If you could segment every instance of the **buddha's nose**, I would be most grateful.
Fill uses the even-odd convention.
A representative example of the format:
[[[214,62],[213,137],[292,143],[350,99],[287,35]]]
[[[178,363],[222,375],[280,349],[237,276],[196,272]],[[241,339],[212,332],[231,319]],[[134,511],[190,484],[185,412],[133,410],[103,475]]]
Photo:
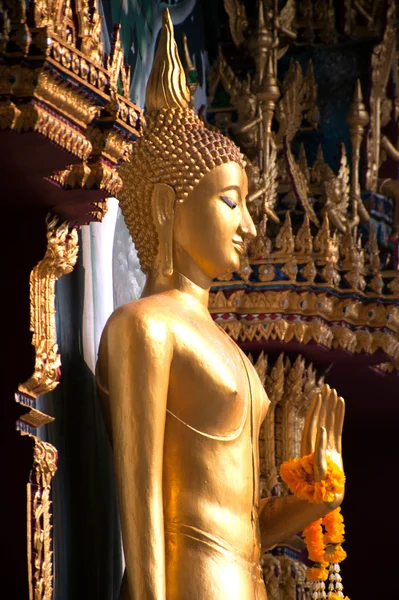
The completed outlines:
[[[243,237],[250,240],[256,238],[257,232],[254,223],[246,205],[245,205],[242,212],[242,216],[239,229]]]

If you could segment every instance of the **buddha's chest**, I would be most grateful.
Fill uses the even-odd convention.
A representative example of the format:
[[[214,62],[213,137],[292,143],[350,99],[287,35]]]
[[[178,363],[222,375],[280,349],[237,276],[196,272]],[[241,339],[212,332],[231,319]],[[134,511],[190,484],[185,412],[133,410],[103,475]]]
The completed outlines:
[[[249,361],[232,341],[212,323],[202,323],[195,320],[186,319],[180,321],[175,331],[175,350],[171,368],[168,401],[168,411],[187,425],[207,435],[230,438],[240,434],[251,413],[258,425],[263,420],[267,400],[255,371]]]

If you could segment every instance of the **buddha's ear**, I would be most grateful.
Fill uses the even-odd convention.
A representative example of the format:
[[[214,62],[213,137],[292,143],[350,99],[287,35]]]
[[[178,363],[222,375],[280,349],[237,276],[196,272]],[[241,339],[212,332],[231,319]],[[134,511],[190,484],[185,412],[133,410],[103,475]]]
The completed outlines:
[[[152,197],[152,212],[154,224],[158,233],[159,243],[159,251],[162,271],[165,276],[170,276],[173,272],[173,232],[174,212],[176,196],[174,189],[170,186],[162,183],[155,183]]]

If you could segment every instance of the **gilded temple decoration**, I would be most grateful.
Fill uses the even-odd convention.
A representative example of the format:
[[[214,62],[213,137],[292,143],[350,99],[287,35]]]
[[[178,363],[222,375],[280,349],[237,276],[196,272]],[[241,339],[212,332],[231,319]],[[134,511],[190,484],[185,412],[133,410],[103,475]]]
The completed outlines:
[[[380,260],[380,256],[374,224],[370,228],[370,236],[365,248],[366,252],[366,260],[371,278],[368,285],[370,290],[380,296],[382,292],[384,285],[380,269],[381,265]]]
[[[271,403],[260,433],[261,495],[265,497],[287,493],[286,485],[281,481],[279,474],[279,466],[290,457],[300,457],[300,442],[305,416],[315,393],[319,392],[323,384],[323,377],[318,377],[312,364],[306,364],[304,358],[300,354],[292,364],[289,358],[282,353],[275,362],[268,365],[265,360],[263,352],[254,367],[262,363],[264,385]]]
[[[186,34],[183,34],[182,38],[183,50],[182,62],[184,67],[187,83],[190,93],[190,108],[194,108],[195,98],[195,92],[198,86],[197,71],[191,59],[188,44],[188,40]]]
[[[61,362],[56,341],[55,310],[55,282],[61,276],[72,271],[77,259],[78,249],[78,238],[76,228],[70,228],[67,223],[59,223],[57,217],[47,218],[47,249],[44,257],[32,271],[30,279],[30,290],[31,312],[30,328],[33,333],[32,343],[35,348],[35,367],[34,372],[28,380],[19,386],[19,391],[35,398],[39,395],[47,393],[57,386],[59,377],[59,370]]]
[[[29,600],[51,600],[53,596],[52,552],[51,541],[51,501],[50,497],[51,481],[57,469],[57,451],[51,444],[44,442],[35,436],[30,435],[34,444],[34,460],[27,489],[28,531],[27,545],[28,561]]]
[[[346,0],[344,4],[344,31],[346,35],[360,37],[364,39],[375,38],[380,32],[381,23],[386,15],[390,0],[386,1],[372,0]]]
[[[220,52],[211,75],[211,104],[218,85],[222,85],[231,100],[229,110],[237,110],[238,122],[225,121],[225,127],[249,159],[249,207],[257,225],[258,236],[248,248],[250,276],[240,280],[231,275],[215,283],[210,309],[222,327],[239,342],[261,344],[267,340],[296,341],[303,344],[315,342],[327,348],[341,348],[353,353],[372,353],[381,350],[389,355],[393,365],[398,364],[398,326],[396,313],[399,296],[399,278],[395,270],[385,267],[379,256],[377,233],[369,223],[370,215],[361,198],[361,158],[365,132],[367,127],[368,175],[378,153],[374,132],[379,132],[379,118],[395,50],[393,21],[394,9],[390,3],[382,41],[374,48],[372,58],[373,85],[370,98],[364,103],[360,81],[356,83],[346,120],[351,144],[350,165],[347,156],[348,148],[341,142],[338,168],[333,169],[326,163],[320,144],[314,162],[309,166],[301,132],[316,131],[318,125],[317,82],[311,61],[304,76],[300,64],[292,60],[281,82],[277,78],[276,63],[286,50],[284,34],[270,5],[266,16],[264,3],[259,3],[258,25],[250,30],[242,25],[240,41],[233,35],[234,43],[253,56],[256,72],[252,80],[239,78]],[[307,43],[320,43],[337,33],[322,24],[334,7],[328,2],[312,3],[293,4],[294,16],[290,23],[297,33],[288,43],[301,44],[308,35]],[[260,103],[264,100],[258,91],[268,79],[273,94],[266,119]],[[243,113],[238,99],[246,94],[246,106],[251,106],[251,116]],[[229,20],[232,28],[234,10],[237,17],[238,3],[229,3]],[[358,226],[367,223],[369,239],[359,236]],[[379,301],[383,301],[384,315],[377,317],[376,308]],[[369,29],[366,37],[373,40],[378,33]],[[358,24],[359,7],[357,3],[353,17]],[[387,190],[394,186],[391,179],[383,183]],[[265,183],[270,172],[271,186]],[[226,294],[224,286],[227,281],[230,288]]]
[[[329,221],[342,233],[351,228],[349,224],[349,214],[348,214],[350,195],[350,175],[345,145],[341,143],[341,154],[339,170],[336,176],[329,167],[325,166],[324,172],[326,176],[324,183],[324,187],[326,198],[325,209],[328,215]]]
[[[87,0],[43,0],[31,3],[28,13],[23,2],[18,2],[11,8],[8,3],[2,10],[4,22],[8,24],[3,30],[1,45],[4,59],[0,67],[0,129],[23,133],[33,132],[42,136],[67,152],[64,169],[46,173],[44,178],[53,185],[58,195],[55,212],[66,219],[73,220],[70,201],[65,209],[63,192],[89,190],[93,193],[90,201],[81,204],[77,221],[81,223],[102,217],[102,211],[91,211],[90,202],[104,202],[107,196],[115,195],[122,185],[117,173],[117,166],[125,159],[132,141],[140,134],[143,111],[129,100],[130,68],[124,64],[119,25],[114,30],[110,56],[104,56],[101,38],[101,18],[95,2]]]
[[[291,61],[288,72],[283,81],[282,86],[282,95],[276,109],[276,118],[279,124],[277,136],[277,143],[282,144],[284,138],[287,138],[287,142],[291,143],[301,124],[302,120],[302,101],[304,93],[308,91],[307,86],[303,86],[304,79],[300,64],[296,61]]]
[[[299,201],[305,213],[310,220],[314,222],[316,226],[319,226],[319,221],[317,216],[309,199],[309,188],[306,176],[300,166],[294,159],[290,147],[289,137],[287,135],[284,139],[284,148],[288,171],[291,179],[292,185],[295,195]]]
[[[364,131],[369,122],[369,116],[364,105],[362,96],[360,80],[357,80],[356,84],[354,97],[346,119],[349,126],[352,149],[352,171],[350,195],[351,205],[351,212],[350,219],[348,224],[349,228],[356,227],[360,221],[365,222],[370,220],[370,216],[367,211],[361,199],[361,194],[359,173],[360,163],[360,152]]]
[[[244,33],[248,27],[248,23],[247,19],[245,6],[238,0],[224,0],[224,6],[227,13],[229,17],[230,28],[233,40],[236,46],[238,46],[244,42]]]
[[[36,408],[36,398],[55,388],[59,383],[61,359],[57,347],[55,320],[55,281],[73,269],[77,258],[77,226],[94,221],[101,221],[107,209],[107,197],[117,194],[121,186],[118,167],[128,156],[133,141],[141,134],[144,111],[130,101],[130,68],[124,64],[120,26],[114,28],[109,57],[104,54],[102,23],[96,0],[33,0],[29,2],[7,0],[0,5],[0,132],[6,152],[2,158],[5,172],[9,171],[12,188],[11,203],[7,203],[8,219],[16,218],[13,211],[20,210],[28,215],[52,215],[47,218],[47,251],[37,265],[24,265],[19,272],[33,268],[30,277],[30,328],[33,334],[34,362],[32,377],[19,385],[13,399],[17,405],[7,407],[11,420],[18,417],[17,430],[28,433],[33,440],[32,451],[33,463],[28,490],[28,507],[27,516],[29,587],[30,600],[50,600],[52,596],[52,570],[50,496],[51,479],[56,469],[56,449],[31,435],[32,430],[54,420]],[[25,460],[30,451],[27,444],[20,443]]]
[[[332,0],[303,0],[299,3],[292,0],[286,1],[279,12],[275,15],[275,4],[269,0],[264,0],[263,4],[265,13],[271,13],[280,37],[287,44],[294,41],[301,45],[312,45],[317,46],[335,43],[341,36],[352,37],[359,37],[363,39],[375,39],[381,33],[380,28],[385,16],[389,2],[382,0],[345,0],[337,14],[336,5]],[[225,0],[224,5],[229,18],[229,24],[234,44],[238,47],[250,44],[250,34],[245,5],[238,0]]]
[[[257,28],[252,24],[252,39],[244,25],[239,42],[237,35],[232,35],[235,44],[253,57],[256,73],[252,80],[240,78],[221,52],[212,72],[209,116],[240,145],[249,162],[249,208],[257,226],[258,237],[248,247],[249,277],[238,273],[215,281],[210,298],[210,312],[224,330],[258,359],[254,361],[271,401],[260,435],[261,494],[267,496],[287,494],[288,490],[279,477],[279,467],[282,461],[299,455],[300,432],[309,402],[322,385],[325,377],[309,361],[310,348],[318,347],[318,355],[344,351],[356,359],[370,356],[376,364],[381,356],[390,361],[373,366],[382,373],[393,375],[399,366],[399,273],[386,266],[387,257],[380,257],[379,238],[362,198],[362,155],[366,145],[368,176],[374,164],[375,187],[366,186],[368,190],[377,191],[380,144],[390,157],[397,156],[380,135],[380,111],[386,95],[388,72],[393,58],[392,23],[393,8],[389,13],[384,39],[374,50],[372,61],[373,81],[371,96],[363,100],[361,83],[357,80],[347,115],[348,140],[340,145],[338,163],[334,168],[326,161],[319,143],[315,159],[309,163],[305,136],[317,131],[319,125],[318,90],[313,64],[309,62],[305,76],[300,65],[292,59],[284,76],[279,78],[279,59],[287,50],[286,38],[277,26],[272,6],[266,18],[261,1]],[[269,599],[311,599],[313,586],[306,580],[306,567],[288,554],[301,550],[288,544],[275,555],[267,553],[263,556],[263,572]],[[318,45],[334,41],[344,34],[335,27],[334,3],[328,1],[289,3],[295,14],[291,22],[296,34],[288,43]],[[213,114],[212,103],[219,84],[229,96],[230,106]],[[352,6],[350,30],[352,35],[364,21],[364,2]],[[270,99],[259,95],[267,79],[259,76],[261,60],[269,81]],[[378,29],[366,22],[364,37],[378,41]],[[384,180],[383,187],[396,199],[393,180]],[[395,210],[392,225],[398,231],[399,210]],[[230,28],[234,20],[231,14],[236,3],[229,3]],[[289,357],[282,352],[277,358],[277,349],[289,349]],[[266,347],[273,350],[265,360]]]
[[[373,191],[378,191],[378,174],[381,161],[380,155],[381,137],[381,115],[383,102],[386,97],[388,80],[390,73],[396,54],[395,2],[390,2],[386,17],[386,25],[382,41],[374,47],[371,59],[371,80],[372,84],[369,102],[370,104],[370,123],[367,138],[367,161],[366,188]]]

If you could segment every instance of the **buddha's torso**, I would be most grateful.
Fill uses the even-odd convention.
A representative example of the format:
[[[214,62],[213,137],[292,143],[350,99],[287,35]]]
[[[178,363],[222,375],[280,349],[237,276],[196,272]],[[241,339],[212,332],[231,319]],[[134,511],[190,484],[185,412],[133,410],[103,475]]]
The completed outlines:
[[[163,477],[163,493],[167,590],[167,600],[235,600],[252,600],[266,598],[259,567],[260,543],[257,516],[259,501],[259,461],[258,442],[260,425],[266,414],[268,400],[254,368],[244,354],[205,312],[201,314],[172,294],[166,293],[139,300],[148,304],[149,311],[156,311],[157,318],[166,322],[173,338],[173,356],[170,374],[164,444]],[[101,373],[101,383],[106,386]]]

